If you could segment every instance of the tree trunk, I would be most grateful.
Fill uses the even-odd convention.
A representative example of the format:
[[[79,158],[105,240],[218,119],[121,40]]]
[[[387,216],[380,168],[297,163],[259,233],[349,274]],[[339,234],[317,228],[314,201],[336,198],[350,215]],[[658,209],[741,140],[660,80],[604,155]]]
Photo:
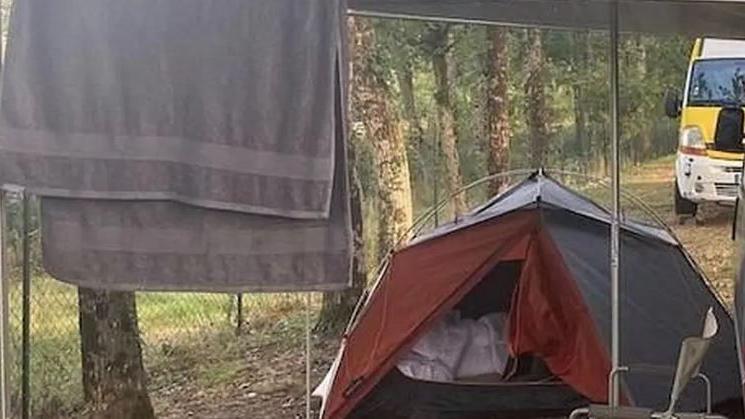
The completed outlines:
[[[652,138],[654,120],[651,118],[643,117],[639,119],[641,124],[639,141],[640,143],[639,164],[651,157],[652,151]],[[637,35],[636,39],[639,55],[637,63],[638,65],[638,74],[641,80],[648,80],[647,54],[647,50],[644,39],[641,35]],[[642,105],[643,109],[647,108]]]
[[[574,32],[573,39],[573,70],[575,74],[575,78],[573,84],[573,98],[575,135],[575,139],[582,162],[580,166],[584,171],[591,157],[590,150],[591,146],[588,133],[589,117],[587,110],[587,93],[585,86],[587,82],[588,75],[586,72],[589,62],[589,33],[584,31]]]
[[[316,332],[326,334],[333,334],[343,330],[352,315],[357,303],[365,288],[367,283],[363,229],[363,222],[361,186],[357,171],[352,162],[350,177],[350,204],[353,235],[352,283],[351,288],[343,291],[324,294],[324,298],[319,320],[315,328]]]
[[[431,25],[431,29],[428,35],[432,56],[432,63],[436,87],[436,94],[435,98],[442,152],[445,158],[446,180],[446,186],[449,194],[454,193],[462,187],[462,180],[459,157],[454,105],[451,100],[451,86],[454,78],[453,73],[454,68],[449,50],[451,46],[449,25],[445,24]],[[466,195],[461,193],[452,198],[453,210],[456,216],[463,214],[467,210]]]
[[[528,33],[528,39],[530,48],[528,52],[526,67],[527,78],[525,84],[525,91],[527,104],[526,121],[530,138],[531,150],[531,163],[534,168],[539,168],[545,166],[548,148],[549,132],[548,120],[549,112],[547,105],[544,80],[545,80],[545,66],[541,30],[531,29]]]
[[[83,288],[79,288],[79,321],[81,340],[83,387],[85,400],[90,403],[94,411],[93,418],[121,419],[147,419],[155,417],[146,387],[146,376],[143,365],[136,311],[135,294],[130,292],[101,291]]]
[[[352,224],[353,236],[352,282],[350,289],[339,292],[331,292],[324,294],[323,305],[315,328],[315,332],[329,335],[339,332],[344,328],[353,312],[367,284],[366,262],[364,241],[363,206],[362,188],[358,170],[359,162],[357,149],[359,140],[354,133],[350,133],[348,147],[350,206],[350,216]],[[357,121],[363,118],[357,103],[350,103],[350,115],[352,120]],[[354,34],[356,29],[353,18],[348,19],[349,34]],[[350,63],[350,74],[355,75],[354,63]],[[354,93],[356,86],[353,79],[351,88]],[[353,93],[354,97],[358,97]]]
[[[356,120],[362,122],[365,128],[366,139],[373,144],[375,161],[378,171],[378,219],[379,257],[383,259],[407,233],[412,223],[412,201],[409,166],[406,147],[399,116],[391,99],[388,84],[377,63],[378,59],[374,29],[369,20],[362,18],[354,18],[353,42],[352,101],[355,111]]]
[[[606,128],[601,131],[602,145],[602,153],[603,169],[603,173],[606,177],[610,175],[610,163],[609,159],[610,149],[610,137],[609,139],[610,133]]]
[[[413,144],[421,145],[424,138],[424,132],[418,110],[416,105],[416,101],[414,93],[414,84],[411,63],[407,60],[400,65],[396,73],[401,95],[401,101],[403,106],[404,114],[408,127],[408,135],[409,141],[413,141]]]
[[[508,47],[507,43],[508,29],[500,27],[490,27],[487,32],[490,43],[488,55],[487,82],[487,112],[488,160],[488,166],[489,174],[495,174],[509,170],[510,160],[509,152],[511,135],[511,129],[509,121],[508,74]],[[489,189],[490,194],[496,195],[505,184],[510,180],[503,177],[494,179],[490,182]]]

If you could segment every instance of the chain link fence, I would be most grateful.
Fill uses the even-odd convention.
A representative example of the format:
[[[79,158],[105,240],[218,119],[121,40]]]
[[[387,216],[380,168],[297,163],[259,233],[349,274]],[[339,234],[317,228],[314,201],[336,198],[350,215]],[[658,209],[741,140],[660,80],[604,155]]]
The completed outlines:
[[[168,397],[169,393],[186,386],[200,392],[200,386],[209,387],[219,382],[229,380],[243,354],[239,335],[263,328],[261,322],[288,318],[288,312],[301,319],[306,296],[297,294],[264,294],[238,295],[199,293],[144,293],[136,293],[137,313],[144,361],[149,377],[149,390],[153,398]],[[30,292],[30,392],[32,417],[49,419],[78,417],[85,404],[83,398],[77,287],[56,280],[44,272],[41,266],[40,243],[36,213],[38,206],[32,205],[31,265],[32,269]],[[19,418],[21,410],[23,295],[20,245],[16,242],[23,236],[17,232],[22,210],[17,198],[8,201],[8,241],[9,357],[8,376],[11,393],[11,413]],[[278,326],[274,323],[263,329],[270,330]],[[224,362],[224,366],[214,364]]]
[[[149,391],[156,397],[195,381],[198,389],[200,381],[207,387],[221,378],[219,374],[231,372],[215,368],[214,361],[229,363],[242,356],[238,333],[253,326],[238,318],[238,296],[200,293],[137,293],[137,311],[145,366],[149,376]],[[31,411],[34,418],[58,418],[75,417],[84,404],[83,400],[77,288],[46,276],[34,276],[31,286],[31,336],[30,355]],[[18,418],[21,408],[21,368],[22,317],[21,306],[22,290],[20,277],[15,275],[11,278],[10,301],[10,323],[11,365],[9,369],[12,411]],[[296,311],[305,304],[302,296],[285,294],[271,295],[254,295],[243,298],[244,313],[257,313],[257,322],[272,312],[279,314],[286,311]],[[209,353],[209,359],[202,358],[205,353]]]
[[[51,418],[70,416],[83,405],[80,342],[78,322],[78,299],[76,287],[59,282],[48,276],[35,276],[31,283],[30,352],[30,372],[32,417]],[[137,293],[137,309],[145,366],[151,377],[151,391],[159,387],[178,384],[180,368],[174,368],[173,359],[181,357],[195,345],[207,345],[213,341],[219,341],[222,348],[230,348],[230,341],[238,331],[237,296],[210,294],[175,294]],[[10,385],[12,392],[12,412],[20,412],[22,319],[21,305],[22,291],[20,276],[11,277],[10,302],[10,336],[11,352]],[[262,298],[250,298],[251,310],[261,310]]]

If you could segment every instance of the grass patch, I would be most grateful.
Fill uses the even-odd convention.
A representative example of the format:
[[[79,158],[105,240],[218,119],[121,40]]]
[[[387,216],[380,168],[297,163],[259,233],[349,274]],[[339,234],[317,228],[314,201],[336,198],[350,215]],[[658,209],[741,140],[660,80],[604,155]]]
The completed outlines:
[[[284,295],[244,295],[244,312],[249,320],[244,329],[244,336],[236,336],[236,296],[219,294],[167,293],[137,293],[138,316],[145,364],[150,378],[149,386],[155,397],[164,389],[187,385],[198,388],[219,389],[234,382],[238,373],[245,368],[245,344],[249,339],[255,344],[272,344],[276,339],[295,344],[302,335],[304,316],[299,314],[298,307],[304,307],[306,296]],[[33,416],[43,418],[76,417],[75,413],[83,407],[80,346],[78,323],[78,297],[76,288],[46,276],[38,276],[32,279],[31,304],[31,387]],[[10,284],[11,351],[10,380],[12,387],[12,404],[17,412],[20,406],[21,366],[21,283],[16,277]]]

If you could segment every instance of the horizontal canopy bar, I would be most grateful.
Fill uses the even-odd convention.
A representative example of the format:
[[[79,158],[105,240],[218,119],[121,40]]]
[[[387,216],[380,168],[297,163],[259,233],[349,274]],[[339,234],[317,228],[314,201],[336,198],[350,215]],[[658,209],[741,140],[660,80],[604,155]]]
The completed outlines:
[[[609,3],[601,0],[348,0],[351,14],[389,18],[399,18],[460,23],[493,24],[497,25],[564,29],[609,30]],[[627,0],[619,2],[619,23],[621,32],[660,34],[678,34],[692,36],[708,36],[738,38],[745,38],[745,1],[705,1],[687,0],[669,1]]]

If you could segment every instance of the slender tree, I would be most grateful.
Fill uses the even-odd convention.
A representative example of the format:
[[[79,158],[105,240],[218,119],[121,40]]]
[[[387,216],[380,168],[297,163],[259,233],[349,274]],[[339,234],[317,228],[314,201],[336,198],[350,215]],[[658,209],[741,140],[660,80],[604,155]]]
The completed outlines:
[[[589,62],[589,33],[585,31],[578,31],[573,33],[572,44],[573,53],[572,58],[572,65],[570,69],[573,73],[572,85],[575,135],[575,144],[579,149],[579,153],[583,163],[587,163],[591,155],[590,150],[591,144],[588,131],[589,127],[589,113],[587,109],[588,103],[587,96],[589,92],[587,88],[588,81],[587,81]],[[584,170],[587,165],[583,164],[580,167]]]
[[[458,147],[458,138],[456,130],[456,121],[454,104],[451,98],[451,91],[453,84],[455,67],[452,62],[451,50],[452,44],[449,24],[432,24],[425,40],[426,47],[431,54],[432,66],[435,78],[436,90],[435,97],[441,149],[445,161],[446,177],[446,184],[448,192],[452,194],[463,186]],[[453,209],[456,215],[463,214],[467,209],[466,194],[459,194],[452,199]]]
[[[330,334],[337,332],[343,328],[351,315],[366,285],[367,280],[362,206],[363,201],[362,188],[359,176],[358,167],[360,163],[359,154],[357,150],[359,137],[356,133],[350,133],[348,147],[349,176],[348,181],[350,196],[350,209],[353,234],[353,253],[351,287],[345,291],[326,293],[316,329],[320,333]],[[350,111],[351,119],[356,121],[361,118],[359,104],[355,101],[350,104]],[[355,35],[356,26],[354,17],[348,19],[348,30],[354,40],[358,39]],[[361,69],[354,67],[361,64],[361,60],[353,59],[350,65],[350,75]],[[360,96],[356,91],[358,85],[352,76],[352,99]],[[355,59],[360,53],[359,49],[354,44],[352,54]]]
[[[352,99],[355,119],[364,126],[365,137],[373,146],[375,163],[377,170],[378,195],[377,199],[379,227],[378,240],[379,257],[383,257],[407,234],[412,222],[412,199],[409,166],[405,141],[401,126],[401,121],[391,95],[386,73],[383,72],[382,59],[377,47],[375,30],[369,20],[361,18],[355,18],[353,27],[353,82]]]
[[[406,140],[410,150],[421,144],[424,138],[424,129],[420,112],[416,97],[415,77],[419,69],[420,51],[418,44],[421,33],[416,23],[404,21],[379,21],[375,23],[376,35],[376,47],[385,64],[393,73],[398,90],[392,98],[392,104],[400,106]]]
[[[526,70],[527,78],[525,82],[525,96],[527,101],[526,122],[530,139],[530,163],[534,168],[542,167],[546,162],[546,156],[548,149],[548,125],[549,113],[546,105],[545,62],[543,51],[543,44],[541,30],[531,28],[528,32],[528,40],[529,50],[527,56]]]
[[[396,73],[401,96],[401,100],[405,118],[408,126],[408,137],[410,141],[414,141],[414,144],[419,144],[423,141],[424,133],[419,112],[414,93],[414,76],[411,59],[399,62],[397,71]]]
[[[526,123],[530,140],[531,150],[531,165],[535,168],[545,166],[547,157],[549,134],[549,111],[547,105],[545,79],[545,59],[543,50],[542,33],[539,29],[531,29],[528,33],[528,39],[529,49],[527,55],[526,70],[527,78],[524,85],[527,104],[526,115]]]
[[[486,131],[488,140],[488,148],[487,153],[489,174],[495,174],[509,170],[510,160],[510,152],[511,128],[509,118],[508,76],[508,29],[501,27],[490,27],[487,32],[489,47],[486,73],[487,77],[486,87],[487,93]],[[497,194],[508,180],[504,178],[495,178],[490,183],[490,194]]]
[[[362,204],[362,190],[357,170],[354,164],[354,160],[350,159],[349,187],[350,191],[350,206],[353,231],[353,253],[351,287],[346,290],[338,292],[331,292],[324,294],[323,304],[317,325],[315,329],[318,333],[330,334],[340,331],[346,325],[356,306],[358,301],[364,290],[367,282],[367,277],[364,238]]]
[[[632,112],[639,114],[638,133],[633,143],[634,157],[633,155],[634,164],[638,165],[651,156],[652,144],[652,123],[655,122],[644,116],[651,114],[654,108],[654,104],[650,104],[648,98],[646,101],[643,93],[640,88],[636,95],[639,102]],[[647,47],[642,35],[635,35],[631,41],[631,50],[633,55],[632,59],[635,64],[632,68],[639,82],[637,84],[645,88],[648,79],[647,56]]]

